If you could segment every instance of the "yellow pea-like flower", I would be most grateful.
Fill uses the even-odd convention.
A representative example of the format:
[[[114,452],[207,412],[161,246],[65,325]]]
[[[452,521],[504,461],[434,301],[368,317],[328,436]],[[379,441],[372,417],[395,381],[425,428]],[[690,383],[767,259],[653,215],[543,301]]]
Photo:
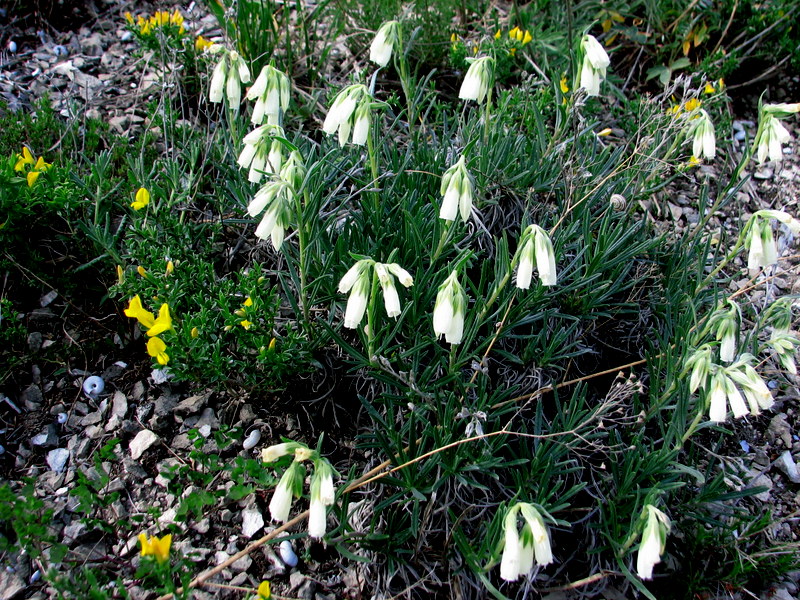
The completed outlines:
[[[168,534],[160,538],[155,536],[151,537],[142,532],[138,537],[141,547],[141,556],[154,556],[160,562],[166,562],[169,558],[172,536]]]

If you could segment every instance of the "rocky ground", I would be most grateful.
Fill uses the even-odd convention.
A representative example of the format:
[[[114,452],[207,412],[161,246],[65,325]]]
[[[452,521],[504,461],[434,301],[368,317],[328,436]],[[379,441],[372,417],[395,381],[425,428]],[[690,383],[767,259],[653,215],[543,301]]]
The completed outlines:
[[[115,565],[120,559],[138,561],[137,528],[125,526],[143,519],[151,505],[163,511],[151,532],[176,521],[182,498],[202,484],[211,492],[230,490],[236,477],[199,457],[219,454],[222,461],[257,460],[260,448],[302,427],[296,422],[275,422],[263,398],[253,403],[246,393],[209,390],[167,382],[160,371],[151,371],[118,340],[89,362],[81,346],[90,338],[112,334],[101,326],[106,319],[121,318],[106,304],[104,315],[81,319],[80,299],[65,298],[43,284],[41,299],[21,316],[31,332],[27,343],[34,360],[28,372],[14,374],[0,389],[0,481],[29,478],[38,497],[53,511],[48,527],[51,534],[86,565]],[[120,135],[136,136],[145,123],[144,104],[161,93],[161,81],[124,27],[125,2],[107,2],[84,11],[59,31],[45,23],[17,23],[9,13],[0,14],[0,96],[14,111],[47,94],[60,115],[69,119],[100,118]],[[799,543],[800,475],[795,461],[800,459],[798,390],[791,386],[783,392],[773,414],[760,423],[737,422],[734,426],[739,444],[727,449],[724,461],[739,468],[740,478],[731,487],[764,486],[756,498],[776,518],[769,535],[786,544]],[[336,597],[371,597],[357,571],[336,569],[329,550],[301,539],[261,548],[227,566],[214,581],[230,586],[198,592],[197,598],[243,597],[238,588],[253,588],[263,579],[273,580],[276,591],[294,597],[321,600]],[[222,563],[269,530],[265,494],[259,490],[206,515],[201,507],[176,539],[175,551],[192,558],[197,572]],[[718,215],[717,226],[733,229],[740,214],[764,208],[782,208],[797,216],[800,184],[800,124],[797,119],[786,124],[794,129],[794,141],[786,147],[784,163],[758,169],[732,205]],[[0,555],[0,600],[49,597],[40,575],[47,565],[26,556]],[[643,207],[659,224],[680,230],[698,221],[694,183],[685,179]],[[785,258],[769,281],[747,294],[751,302],[762,303],[775,296],[800,293],[800,266],[796,241],[784,230],[779,241]],[[752,590],[763,598],[797,598],[800,571],[765,590]],[[745,131],[754,132],[755,105],[751,97],[749,107],[734,121],[732,146],[741,150]],[[196,34],[214,32],[215,22],[195,6],[183,12]],[[133,598],[144,597],[129,572],[122,570]],[[695,178],[716,179],[716,165],[697,169]],[[52,364],[53,346],[65,348],[66,363]],[[240,428],[245,436],[231,441],[226,434],[232,426]],[[749,278],[731,282],[731,292],[750,286]],[[216,473],[208,480],[190,475],[189,471]],[[800,98],[783,98],[779,89],[772,101],[796,101]],[[199,430],[199,439],[188,436],[191,429]],[[751,93],[744,89],[730,91],[731,95]]]

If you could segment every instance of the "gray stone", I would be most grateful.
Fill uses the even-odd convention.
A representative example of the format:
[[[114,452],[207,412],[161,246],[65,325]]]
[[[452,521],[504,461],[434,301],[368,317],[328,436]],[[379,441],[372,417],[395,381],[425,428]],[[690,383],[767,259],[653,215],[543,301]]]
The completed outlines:
[[[160,439],[159,436],[150,430],[144,429],[138,433],[130,443],[129,448],[131,459],[138,460],[146,450],[154,444]]]
[[[46,458],[47,463],[54,472],[59,473],[63,471],[70,456],[69,450],[63,448],[59,448],[49,451]]]
[[[158,418],[172,414],[177,404],[177,397],[170,394],[166,394],[157,399],[154,404],[154,413]]]
[[[247,538],[251,538],[264,527],[264,518],[260,511],[255,506],[242,511],[242,534]]]
[[[28,411],[34,411],[39,410],[43,401],[42,393],[38,386],[34,385],[31,385],[20,393],[20,401]]]
[[[112,400],[112,405],[111,412],[112,416],[116,416],[120,418],[124,418],[127,412],[128,408],[128,403],[125,394],[118,390],[114,394]]]
[[[210,393],[203,394],[187,397],[175,406],[174,412],[176,415],[185,416],[199,412],[205,405],[210,397]]]
[[[43,335],[39,332],[31,332],[28,336],[27,340],[29,349],[33,352],[38,352],[42,348],[43,340]]]
[[[57,427],[51,423],[42,432],[31,438],[31,445],[40,446],[44,448],[54,448],[58,443]]]
[[[792,444],[792,432],[791,427],[787,421],[787,417],[783,412],[774,416],[770,422],[766,434],[769,441],[773,442],[779,439],[784,442],[784,447],[791,448]]]
[[[21,597],[26,588],[25,582],[15,573],[9,572],[4,568],[0,570],[0,600],[14,600]]]
[[[777,461],[777,465],[787,476],[792,483],[800,483],[800,473],[790,451],[786,450],[781,455]]]

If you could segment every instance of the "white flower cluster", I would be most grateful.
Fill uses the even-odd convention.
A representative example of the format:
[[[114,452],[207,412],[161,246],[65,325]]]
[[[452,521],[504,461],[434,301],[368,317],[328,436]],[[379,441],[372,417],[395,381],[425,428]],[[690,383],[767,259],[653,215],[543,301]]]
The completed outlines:
[[[228,50],[221,45],[215,44],[208,50],[213,54],[220,54],[220,58],[212,73],[209,95],[209,101],[213,103],[221,103],[224,89],[227,96],[229,108],[234,111],[238,111],[241,99],[241,84],[250,82],[251,76],[249,69],[245,61],[236,51]]]
[[[586,34],[581,41],[581,48],[583,55],[580,77],[580,87],[586,89],[588,96],[597,96],[600,92],[600,84],[606,75],[607,68],[610,64],[610,60],[603,46],[593,36]]]
[[[366,144],[370,129],[371,113],[373,106],[373,100],[366,86],[362,84],[354,84],[343,89],[337,96],[333,103],[323,124],[323,131],[330,136],[338,131],[339,144],[343,147],[349,139],[354,145],[362,145]]]
[[[409,272],[396,263],[383,264],[369,259],[361,259],[350,268],[341,279],[339,283],[339,293],[349,293],[345,315],[344,326],[348,328],[356,328],[362,320],[367,307],[372,281],[369,270],[373,268],[383,293],[385,310],[388,316],[394,318],[400,315],[401,311],[399,299],[394,281],[395,276],[406,289],[413,285],[413,279]]]
[[[545,566],[553,562],[553,558],[548,530],[540,513],[532,504],[521,502],[509,508],[504,519],[504,544],[500,567],[500,577],[507,581],[516,581],[520,575],[528,575],[532,569],[535,562],[541,566]],[[519,514],[523,519],[524,523],[521,533],[518,529],[517,523]]]
[[[333,482],[334,471],[328,461],[304,445],[294,442],[287,442],[268,447],[262,451],[262,461],[269,463],[274,462],[284,456],[293,455],[294,459],[282,476],[274,491],[269,506],[272,519],[279,522],[284,522],[288,520],[293,498],[301,496],[305,477],[304,461],[311,460],[314,468],[310,484],[310,502],[308,524],[308,534],[314,538],[323,538],[327,528],[327,508],[335,502],[335,490]]]

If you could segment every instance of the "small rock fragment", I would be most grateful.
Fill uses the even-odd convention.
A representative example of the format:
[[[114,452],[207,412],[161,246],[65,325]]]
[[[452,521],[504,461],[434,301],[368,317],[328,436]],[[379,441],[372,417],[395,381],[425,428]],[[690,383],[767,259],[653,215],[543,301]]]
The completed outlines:
[[[252,508],[246,509],[242,512],[242,520],[243,518],[242,531],[243,535],[248,538],[252,538],[264,525],[264,519],[260,511],[257,508],[253,507]]]
[[[131,457],[135,460],[139,459],[145,451],[159,440],[159,436],[146,428],[137,434],[129,444],[129,449]]]
[[[793,483],[800,483],[800,473],[790,451],[786,449],[780,456],[777,462],[777,466],[782,470]]]
[[[47,463],[54,472],[59,473],[63,472],[70,455],[69,450],[62,448],[58,448],[48,452],[46,459]]]

